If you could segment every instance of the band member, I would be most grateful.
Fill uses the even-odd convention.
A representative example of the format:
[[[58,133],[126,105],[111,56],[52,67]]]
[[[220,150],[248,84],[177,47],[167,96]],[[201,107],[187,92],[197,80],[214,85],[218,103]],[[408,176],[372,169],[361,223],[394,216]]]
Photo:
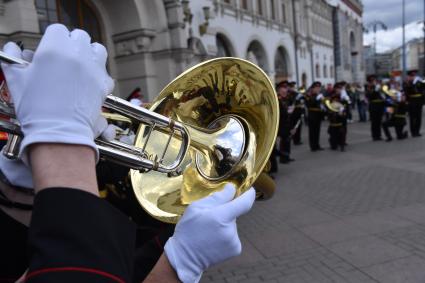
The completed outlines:
[[[403,85],[403,89],[408,105],[408,109],[410,124],[410,130],[412,137],[417,137],[421,136],[420,131],[421,127],[422,115],[422,111],[424,100],[424,95],[425,85],[421,79],[417,75],[417,70],[407,72],[407,78]]]
[[[383,123],[383,129],[386,136],[386,141],[388,142],[392,141],[392,137],[389,128],[394,126],[396,133],[397,139],[401,140],[407,138],[407,131],[404,131],[404,127],[406,124],[406,118],[407,106],[405,96],[401,93],[399,89],[389,89],[388,91],[384,91],[386,94],[386,107],[385,120]]]
[[[20,155],[24,159],[12,160],[11,170],[3,172],[6,177],[22,173],[20,179],[27,178],[29,173],[34,183],[35,192],[32,216],[28,234],[29,252],[29,268],[24,282],[132,282],[135,252],[135,226],[130,219],[100,199],[96,180],[95,167],[99,154],[93,139],[96,134],[93,126],[98,118],[103,100],[113,89],[114,84],[106,69],[107,53],[105,48],[97,43],[90,44],[91,40],[88,34],[81,30],[70,31],[63,25],[55,24],[48,27],[29,66],[2,65],[15,106],[16,117],[21,124],[24,137],[20,149]],[[197,282],[207,268],[241,252],[241,244],[237,233],[236,218],[249,210],[255,198],[255,191],[251,189],[234,199],[236,190],[233,185],[227,183],[222,191],[191,204],[177,225],[173,236],[166,241],[163,254],[148,277],[149,282]],[[2,217],[2,230],[1,237],[10,232],[5,226],[16,220],[3,205],[1,209],[7,217]],[[3,50],[6,54],[22,59],[23,55],[16,44],[8,43]],[[15,187],[12,191],[3,189],[1,196],[12,205],[17,204],[9,199],[18,192]],[[2,247],[12,243],[0,241]]]
[[[331,105],[337,105],[333,107],[339,107],[334,109],[328,109],[329,126],[328,130],[330,147],[333,150],[338,150],[338,146],[341,151],[345,151],[346,139],[346,124],[347,117],[346,108],[346,104],[344,105],[341,97],[342,93],[342,85],[336,84],[332,93],[329,101]]]
[[[126,100],[130,102],[131,104],[142,107],[144,103],[143,102],[143,95],[142,95],[140,87],[136,87],[127,98]]]
[[[376,77],[372,75],[368,77],[368,82],[365,87],[365,94],[369,104],[369,109],[371,124],[371,132],[373,140],[376,141],[382,140],[381,133],[382,120],[384,114],[385,104],[384,100],[380,91],[380,87],[377,83]]]
[[[345,110],[347,118],[347,122],[352,122],[351,101],[352,100],[350,96],[348,91],[349,85],[344,80],[337,84],[341,86],[341,101],[344,101],[346,108]],[[347,130],[347,126],[345,122],[345,127]]]
[[[290,97],[288,91],[288,81],[283,81],[278,84],[276,88],[277,93],[279,101],[280,115],[279,130],[280,144],[279,148],[280,156],[280,163],[286,164],[290,162],[295,160],[290,157],[291,149],[291,120],[290,113],[291,102]]]
[[[305,101],[308,114],[309,138],[309,142],[310,148],[312,152],[323,150],[323,149],[320,145],[320,134],[321,124],[323,117],[323,106],[322,102],[325,97],[320,93],[321,89],[321,82],[314,82],[309,89],[306,94]]]
[[[292,138],[294,145],[301,145],[302,143],[301,138],[303,119],[303,117],[305,113],[305,101],[304,94],[296,90],[296,83],[294,82],[290,82],[289,85],[289,91],[291,98],[293,102],[294,109],[292,114],[291,115],[291,129],[295,132],[293,133]]]

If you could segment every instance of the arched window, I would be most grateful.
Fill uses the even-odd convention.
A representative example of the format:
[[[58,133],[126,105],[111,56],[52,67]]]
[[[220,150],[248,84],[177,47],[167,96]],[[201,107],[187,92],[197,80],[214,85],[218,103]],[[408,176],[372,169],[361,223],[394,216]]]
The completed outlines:
[[[302,73],[301,79],[301,83],[303,87],[306,87],[307,85],[307,77],[306,73]]]
[[[228,41],[223,35],[219,34],[217,34],[216,39],[217,53],[217,57],[229,57],[233,55],[231,49],[230,45]]]
[[[280,46],[277,50],[275,56],[275,81],[279,81],[288,80],[289,74],[289,57],[284,47]]]
[[[257,65],[265,71],[267,72],[269,69],[267,57],[265,50],[261,43],[257,41],[252,41],[249,45],[247,50],[246,59],[250,61]]]
[[[61,23],[68,27],[70,30],[77,28],[83,29],[89,33],[92,38],[92,41],[97,42],[102,42],[101,30],[98,18],[91,5],[85,0],[75,0],[71,1],[67,0],[36,0],[35,3],[37,11],[40,16],[39,18],[40,32],[44,33],[47,26],[53,23]]]
[[[320,65],[318,64],[316,64],[316,77],[319,78],[320,78]]]
[[[323,67],[323,77],[326,78],[327,78],[327,67],[325,64]]]

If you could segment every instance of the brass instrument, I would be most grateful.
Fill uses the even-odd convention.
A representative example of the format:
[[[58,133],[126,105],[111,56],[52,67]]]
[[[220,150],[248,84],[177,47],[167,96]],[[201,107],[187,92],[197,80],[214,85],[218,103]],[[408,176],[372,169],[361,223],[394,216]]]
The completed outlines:
[[[329,111],[339,113],[343,111],[345,107],[341,102],[336,101],[332,101],[328,99],[325,100],[325,105]]]
[[[384,85],[382,88],[382,91],[393,100],[396,101],[397,101],[397,91],[393,90],[394,89],[389,89],[388,85]]]
[[[206,61],[184,72],[162,90],[158,97],[153,101],[149,110],[135,106],[124,100],[111,95],[107,96],[104,106],[135,121],[140,122],[134,146],[115,141],[108,142],[96,139],[101,158],[129,167],[133,189],[140,204],[150,215],[159,220],[170,223],[176,223],[183,213],[188,204],[222,189],[225,183],[231,182],[237,187],[237,196],[250,188],[262,171],[271,153],[277,134],[279,113],[278,102],[272,85],[267,75],[257,66],[245,60],[227,57]],[[9,56],[5,58],[0,52],[0,59],[10,63],[22,63]],[[8,121],[10,127],[17,129],[12,136],[20,137],[19,125]],[[6,152],[9,157],[15,157],[17,152],[16,143],[13,149]],[[6,109],[13,114],[13,106]]]

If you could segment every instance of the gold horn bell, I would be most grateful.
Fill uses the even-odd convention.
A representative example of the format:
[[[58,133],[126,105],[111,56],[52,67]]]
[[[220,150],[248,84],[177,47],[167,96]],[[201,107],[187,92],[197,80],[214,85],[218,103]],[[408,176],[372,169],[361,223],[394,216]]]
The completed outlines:
[[[268,160],[274,145],[277,133],[279,114],[278,102],[272,85],[267,75],[257,66],[247,61],[236,58],[217,58],[200,64],[186,71],[165,87],[151,105],[150,110],[182,123],[189,132],[190,145],[182,163],[174,173],[165,174],[153,170],[146,172],[135,170],[130,171],[133,189],[140,204],[152,217],[165,222],[176,223],[183,213],[187,205],[222,189],[228,181],[236,186],[238,196],[250,188],[262,171]],[[181,142],[179,136],[173,136],[169,141],[169,133],[149,130],[149,126],[141,124],[136,135],[135,146],[140,147],[150,138],[146,146],[146,152],[161,152],[168,144],[168,149],[162,160],[163,164],[173,163],[181,148]]]
[[[331,101],[328,99],[324,101],[327,108],[329,111],[338,113],[344,109],[345,107],[341,102],[335,101]]]

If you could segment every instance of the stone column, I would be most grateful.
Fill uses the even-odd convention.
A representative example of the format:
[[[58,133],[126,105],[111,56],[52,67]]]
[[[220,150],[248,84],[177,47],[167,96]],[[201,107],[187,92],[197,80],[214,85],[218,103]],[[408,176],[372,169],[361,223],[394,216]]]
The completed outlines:
[[[142,92],[145,96],[145,100],[149,101],[157,95],[158,89],[156,82],[157,78],[157,74],[154,62],[153,61],[152,54],[149,50],[151,46],[152,41],[156,35],[155,31],[148,29],[140,29],[114,35],[113,40],[115,47],[115,58],[118,87],[115,94],[125,98],[135,87],[140,87]]]
[[[38,16],[37,13],[34,0],[12,0],[8,1],[0,0],[0,35],[0,45],[2,45],[8,41],[23,41],[26,48],[34,49],[37,45],[40,37],[39,32]]]

